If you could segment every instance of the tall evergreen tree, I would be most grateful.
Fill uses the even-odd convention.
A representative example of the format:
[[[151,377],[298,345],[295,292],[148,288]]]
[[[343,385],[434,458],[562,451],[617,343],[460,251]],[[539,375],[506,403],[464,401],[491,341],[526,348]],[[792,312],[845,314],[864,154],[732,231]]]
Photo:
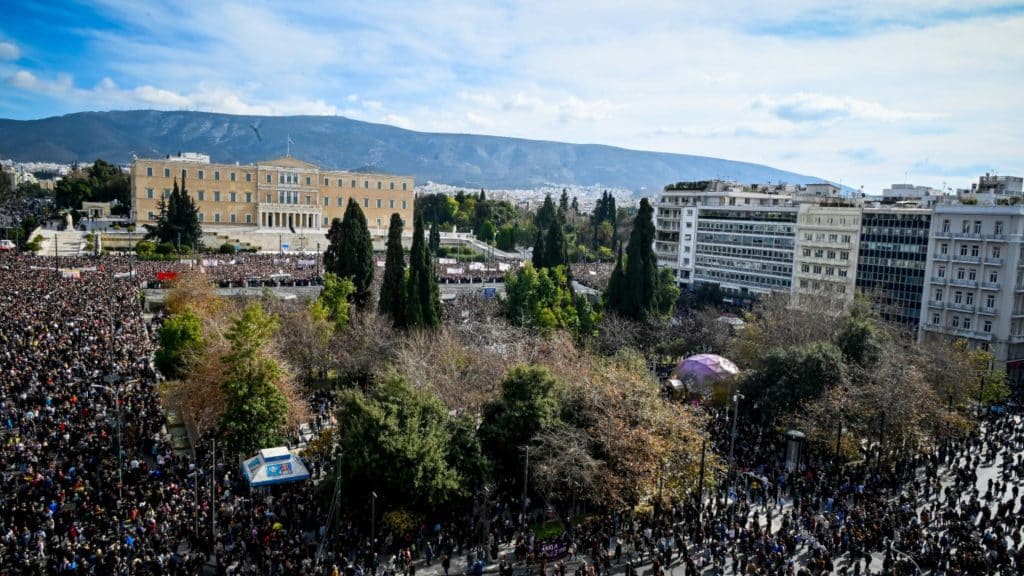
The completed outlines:
[[[366,219],[359,205],[354,199],[350,197],[341,226],[341,239],[340,248],[338,253],[340,257],[335,263],[337,267],[339,277],[350,278],[355,286],[354,303],[363,308],[369,300],[374,271],[373,247]]]
[[[404,224],[399,214],[394,212],[391,217],[388,235],[384,275],[382,281],[378,309],[380,313],[389,315],[396,327],[403,327],[405,323],[404,313],[405,309],[405,262],[401,239]]]
[[[579,214],[579,207],[578,198],[575,196],[573,196],[571,202],[571,210],[575,213]]]
[[[545,267],[547,255],[544,242],[544,230],[538,227],[536,232],[531,260],[535,269],[540,269]]]
[[[657,281],[657,272],[655,256],[653,252],[653,243],[655,234],[653,220],[653,208],[645,197],[641,202],[628,245],[621,302],[617,309],[619,313],[630,318],[639,319],[654,310]]]
[[[183,172],[180,189],[176,178],[170,196],[165,200],[161,198],[160,207],[160,214],[154,225],[146,225],[147,233],[146,239],[156,239],[159,243],[168,242],[184,246],[199,246],[201,242],[202,229],[198,219],[198,210],[193,200],[188,194],[185,184],[185,176]]]
[[[544,202],[537,212],[535,218],[535,223],[538,230],[546,231],[550,226],[552,220],[556,218],[557,214],[556,207],[549,193],[545,198]]]
[[[607,310],[620,311],[623,305],[623,295],[625,288],[625,275],[623,267],[623,254],[620,246],[617,256],[616,263],[605,290],[604,295],[604,305]]]
[[[427,251],[424,235],[424,225],[422,215],[415,216],[413,240],[410,255],[410,265],[408,278],[406,284],[406,323],[408,327],[418,327],[433,328],[440,324],[441,314],[439,292],[436,276],[434,272],[433,259]]]
[[[342,227],[342,219],[335,217],[332,221],[327,234],[328,245],[324,253],[323,259],[325,272],[330,272],[340,276],[341,246],[343,242]]]
[[[567,189],[563,188],[559,203],[558,210],[558,214],[563,220],[567,217],[570,206],[569,203],[569,197],[567,191]]]
[[[555,218],[550,224],[544,244],[545,254],[543,264],[544,267],[554,267],[568,264],[568,247],[566,238],[559,218]]]
[[[432,255],[437,256],[439,253],[441,244],[438,220],[435,212],[433,215],[429,238],[429,250]]]

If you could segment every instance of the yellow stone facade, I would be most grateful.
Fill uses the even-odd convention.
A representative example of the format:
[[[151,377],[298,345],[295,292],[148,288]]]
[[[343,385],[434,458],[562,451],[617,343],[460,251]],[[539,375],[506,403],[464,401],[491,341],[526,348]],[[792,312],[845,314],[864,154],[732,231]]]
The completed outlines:
[[[250,165],[217,164],[176,159],[136,159],[130,168],[133,200],[132,217],[137,224],[153,224],[158,216],[160,197],[169,196],[176,178],[180,186],[184,174],[186,188],[196,204],[202,225],[243,227],[263,231],[327,231],[333,218],[342,218],[349,199],[354,198],[362,208],[371,231],[386,231],[392,214],[398,212],[408,228],[413,219],[414,178],[406,176],[322,170],[317,166],[289,156]]]

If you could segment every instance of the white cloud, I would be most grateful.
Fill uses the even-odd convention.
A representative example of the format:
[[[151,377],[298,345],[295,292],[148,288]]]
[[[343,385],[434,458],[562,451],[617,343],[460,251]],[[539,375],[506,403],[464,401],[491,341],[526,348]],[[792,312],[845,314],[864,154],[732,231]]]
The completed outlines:
[[[840,97],[816,93],[799,92],[782,98],[761,95],[752,102],[751,107],[755,109],[764,109],[781,119],[797,123],[808,122],[825,124],[847,119],[875,120],[885,122],[893,122],[905,120],[926,120],[942,118],[944,114],[905,111],[886,107],[880,103],[848,97]]]
[[[15,87],[24,89],[33,90],[38,86],[38,80],[35,75],[28,71],[23,70],[19,70],[8,78],[8,82]]]
[[[0,42],[0,60],[17,60],[20,56],[20,50],[17,45],[10,42]]]

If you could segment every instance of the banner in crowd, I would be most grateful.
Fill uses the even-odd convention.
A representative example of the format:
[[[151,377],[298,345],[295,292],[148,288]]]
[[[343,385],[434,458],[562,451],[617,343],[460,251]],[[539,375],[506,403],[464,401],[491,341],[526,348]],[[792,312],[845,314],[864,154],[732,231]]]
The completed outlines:
[[[158,271],[156,274],[156,281],[168,281],[175,280],[178,276],[178,272],[168,271]]]
[[[447,267],[446,270],[446,274],[461,274],[465,273],[463,268],[459,268]]]
[[[310,268],[316,266],[316,260],[312,259],[300,259],[296,261],[299,268]]]
[[[74,269],[60,269],[60,274],[63,279],[81,279],[81,270],[76,268]]]

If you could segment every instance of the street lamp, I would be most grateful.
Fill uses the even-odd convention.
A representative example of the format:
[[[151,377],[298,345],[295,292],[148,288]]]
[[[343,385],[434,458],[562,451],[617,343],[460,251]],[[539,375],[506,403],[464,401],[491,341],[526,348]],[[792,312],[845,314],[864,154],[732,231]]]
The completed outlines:
[[[113,387],[108,385],[92,384],[91,388],[107,390],[106,391],[115,395],[117,422],[117,428],[118,476],[118,499],[120,500],[122,496],[122,487],[123,483],[122,472],[122,422],[120,392],[120,387]],[[118,378],[116,375],[108,375],[103,379],[109,384],[113,384],[117,382]]]
[[[371,491],[371,548],[372,550],[375,546],[375,503],[378,496],[377,496],[376,492]]]
[[[733,405],[734,411],[730,441],[729,456],[729,467],[726,488],[726,503],[728,506],[729,492],[731,488],[734,462],[734,447],[737,434],[738,408],[740,399],[745,399],[744,395],[738,393],[733,396]]]

